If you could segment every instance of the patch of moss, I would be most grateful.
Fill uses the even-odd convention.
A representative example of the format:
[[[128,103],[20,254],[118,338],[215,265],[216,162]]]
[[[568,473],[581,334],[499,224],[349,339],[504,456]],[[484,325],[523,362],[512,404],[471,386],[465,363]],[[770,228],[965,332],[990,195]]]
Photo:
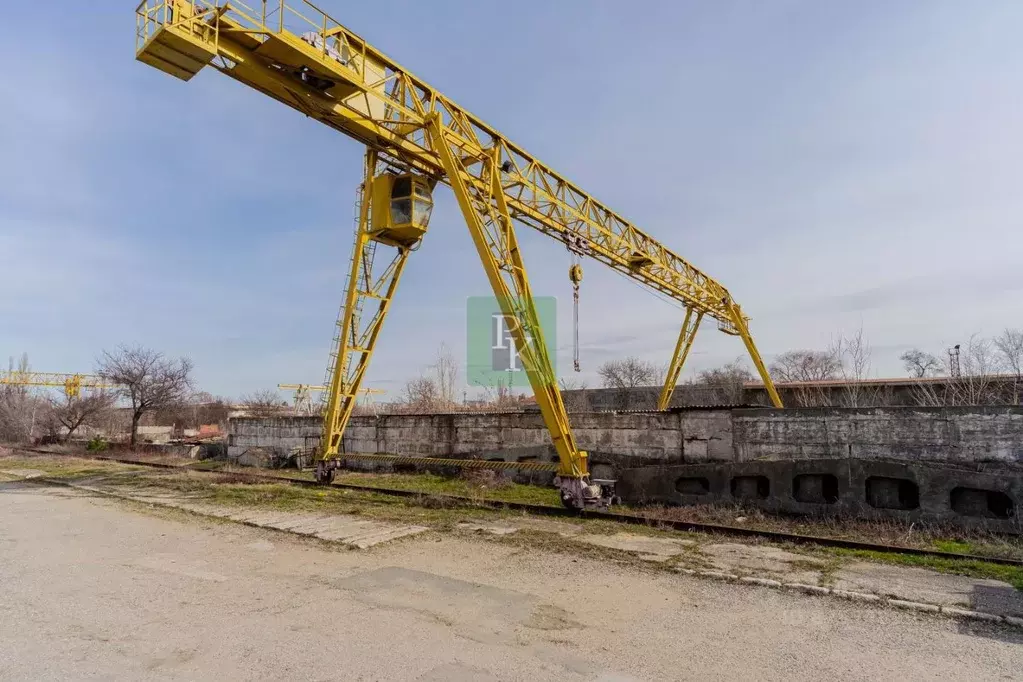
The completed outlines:
[[[927,568],[942,573],[997,580],[1009,583],[1018,590],[1023,590],[1023,568],[1009,565],[998,564],[981,560],[964,560],[889,552],[835,548],[828,548],[825,552],[842,557],[853,557],[878,562]]]

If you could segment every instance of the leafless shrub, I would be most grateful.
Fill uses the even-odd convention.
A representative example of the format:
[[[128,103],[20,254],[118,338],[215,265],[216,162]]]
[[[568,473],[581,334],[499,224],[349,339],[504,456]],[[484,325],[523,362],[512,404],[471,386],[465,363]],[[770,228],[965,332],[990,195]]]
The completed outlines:
[[[1010,399],[1006,394],[1004,377],[997,376],[998,360],[994,344],[989,340],[974,334],[967,342],[957,347],[959,357],[954,361],[951,355],[946,362],[945,373],[948,378],[942,382],[921,382],[913,388],[914,401],[923,406],[961,406],[1003,404]]]
[[[865,385],[865,380],[869,378],[871,363],[872,349],[864,334],[861,326],[854,335],[848,337],[841,335],[834,339],[827,353],[839,363],[838,372],[845,383],[839,397],[841,405],[847,407],[860,407],[879,404],[877,387]]]
[[[459,478],[478,488],[487,488],[491,489],[507,487],[511,485],[511,481],[499,471],[491,469],[483,469],[465,468],[460,471]]]

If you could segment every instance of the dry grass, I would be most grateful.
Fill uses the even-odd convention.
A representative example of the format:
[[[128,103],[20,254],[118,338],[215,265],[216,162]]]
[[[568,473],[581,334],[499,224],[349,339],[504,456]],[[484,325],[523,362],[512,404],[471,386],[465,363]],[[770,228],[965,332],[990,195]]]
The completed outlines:
[[[547,504],[556,499],[556,490],[492,481],[487,477],[444,477],[427,474],[345,474],[338,480],[359,485],[418,491],[420,495],[400,498],[386,494],[335,487],[306,487],[250,479],[251,469],[218,466],[216,474],[184,468],[168,470],[64,456],[0,456],[0,469],[38,469],[52,477],[70,482],[81,481],[127,491],[161,490],[225,505],[356,515],[449,529],[461,520],[494,521],[525,516],[517,512],[499,511],[449,499],[450,494],[478,500],[491,499]],[[704,507],[632,509],[663,519],[719,524],[933,549],[958,553],[1023,559],[1023,539],[936,525],[910,525],[891,520],[866,521],[850,519],[771,516],[758,510],[738,507]],[[941,572],[1003,580],[1023,590],[1023,569],[980,561],[918,557],[894,553],[798,547],[788,548],[830,560],[822,581],[847,558],[924,567]],[[585,532],[604,534],[623,532],[690,538],[702,544],[719,540],[713,535],[674,532],[656,523],[624,529],[619,523],[590,518],[550,522],[585,526]],[[524,547],[609,553],[566,540],[556,533],[540,530],[522,530],[504,540]],[[296,472],[281,471],[278,475],[294,477]],[[686,561],[699,557],[697,549]],[[632,562],[617,554],[617,560]],[[747,538],[746,543],[762,541]]]
[[[823,517],[793,516],[769,514],[757,509],[738,506],[702,505],[687,507],[638,507],[630,511],[669,520],[723,525],[883,544],[937,550],[972,555],[1023,560],[1023,538],[992,533],[981,529],[966,529],[948,524],[926,523],[907,523],[894,519],[881,518],[870,520],[841,517]]]
[[[337,483],[421,492],[428,495],[452,495],[470,498],[475,501],[494,501],[559,506],[560,503],[556,489],[498,481],[489,484],[478,478],[468,478],[464,476],[449,477],[432,474],[367,473],[347,472],[338,476]]]

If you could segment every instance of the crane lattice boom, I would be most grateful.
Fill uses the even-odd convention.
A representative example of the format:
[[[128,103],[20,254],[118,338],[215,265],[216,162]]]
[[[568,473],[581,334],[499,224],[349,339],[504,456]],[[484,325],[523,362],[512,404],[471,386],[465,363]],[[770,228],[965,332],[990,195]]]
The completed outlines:
[[[748,319],[725,287],[420,79],[309,2],[213,0],[144,0],[137,10],[137,59],[186,81],[207,65],[367,145],[367,159],[355,248],[331,366],[332,379],[322,457],[334,454],[409,250],[426,232],[426,220],[388,229],[379,228],[380,208],[373,208],[372,194],[380,192],[379,177],[396,172],[452,187],[504,314],[519,319],[524,333],[514,338],[561,461],[561,477],[583,480],[588,475],[585,454],[576,447],[544,344],[528,342],[542,338],[512,223],[521,222],[679,302],[687,312],[659,404],[666,408],[702,317],[713,317],[721,330],[742,338],[775,406],[781,402],[749,332]],[[378,244],[396,249],[383,274],[372,276],[374,255]],[[377,304],[367,321],[362,319],[363,306],[370,297]]]

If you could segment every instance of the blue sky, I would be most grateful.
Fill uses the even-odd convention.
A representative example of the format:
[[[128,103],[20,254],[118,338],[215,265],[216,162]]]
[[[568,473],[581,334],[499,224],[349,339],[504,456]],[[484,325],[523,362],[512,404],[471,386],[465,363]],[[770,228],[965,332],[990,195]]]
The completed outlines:
[[[791,348],[823,348],[837,334],[862,328],[874,347],[873,373],[899,374],[898,354],[914,345],[936,353],[971,336],[1023,325],[1023,191],[1023,53],[1017,48],[1023,5],[1017,2],[597,2],[390,2],[383,13],[372,3],[321,0],[321,7],[725,284],[753,317],[754,334],[766,358]],[[210,70],[186,85],[133,60],[134,3],[106,0],[93,2],[16,3],[0,26],[0,57],[7,66],[0,92],[0,350],[8,356],[28,352],[36,370],[90,370],[100,350],[126,341],[193,358],[200,387],[228,397],[286,382],[321,381],[350,253],[354,191],[362,169],[359,145]],[[368,380],[392,393],[431,363],[441,342],[464,358],[465,297],[488,293],[485,278],[450,192],[441,188],[429,235],[408,266]],[[583,380],[596,386],[595,367],[610,357],[637,355],[662,364],[670,354],[683,313],[623,278],[584,261],[581,318]],[[523,228],[519,231],[536,294],[559,296],[560,370],[571,376],[569,259],[565,248]],[[708,326],[697,340],[686,374],[739,357],[742,344]]]

